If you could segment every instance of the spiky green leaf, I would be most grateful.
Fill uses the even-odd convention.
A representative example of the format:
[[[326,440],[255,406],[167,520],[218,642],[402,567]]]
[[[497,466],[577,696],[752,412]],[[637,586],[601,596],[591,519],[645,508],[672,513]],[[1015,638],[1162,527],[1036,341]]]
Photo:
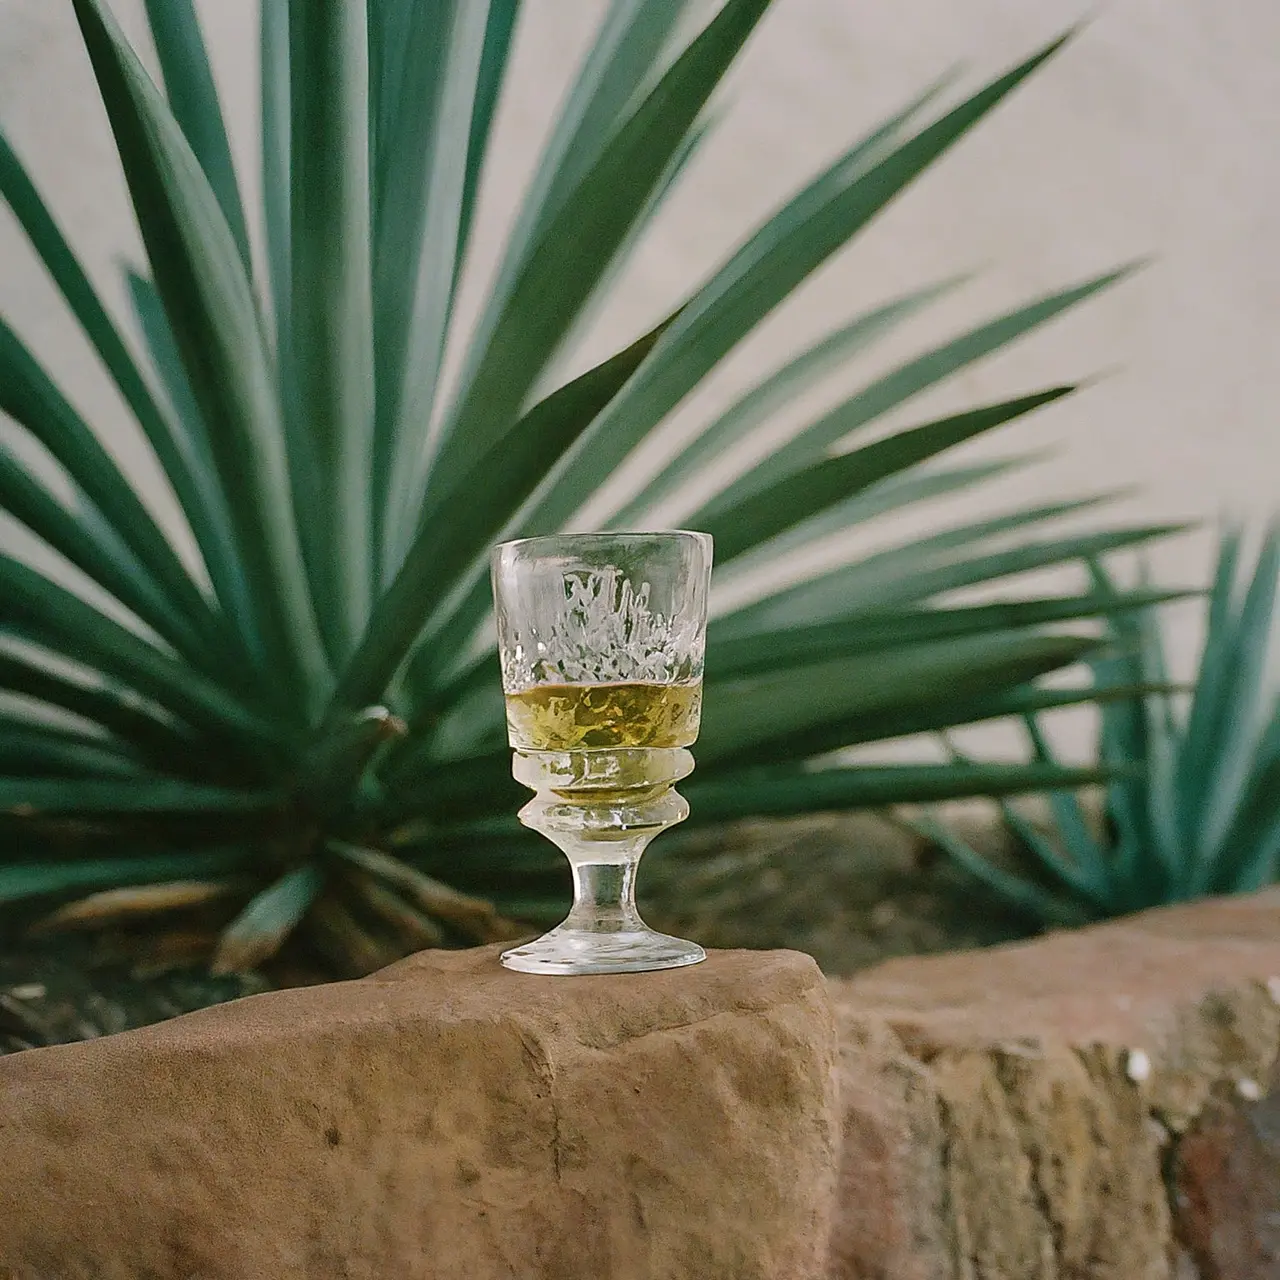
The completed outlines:
[[[233,873],[245,867],[249,855],[238,849],[202,851],[184,849],[177,852],[58,862],[18,862],[0,867],[0,903],[91,888],[149,883],[197,876],[215,876]]]
[[[164,101],[100,0],[74,0],[75,9],[112,128],[153,272],[194,395],[207,421],[220,424],[211,437],[241,551],[269,650],[283,665],[283,673],[304,700],[321,697],[329,678],[319,639],[295,525],[276,385],[264,339],[261,319],[236,244],[203,170]]]
[[[317,866],[307,866],[291,871],[255,897],[221,935],[212,965],[214,973],[247,972],[273,956],[315,901],[324,885],[324,876]]]
[[[193,0],[146,0],[146,11],[170,107],[208,179],[239,248],[246,270],[252,270],[246,222],[222,111],[197,14]]]

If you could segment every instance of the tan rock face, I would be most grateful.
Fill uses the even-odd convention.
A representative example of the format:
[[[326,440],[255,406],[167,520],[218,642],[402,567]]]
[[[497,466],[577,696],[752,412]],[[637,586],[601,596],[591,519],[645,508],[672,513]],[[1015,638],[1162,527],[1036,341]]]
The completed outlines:
[[[835,1163],[833,1030],[825,985],[811,960],[791,953],[717,953],[704,965],[664,974],[557,979],[508,974],[488,950],[423,954],[363,981],[260,996],[100,1041],[0,1058],[0,1275],[7,1280],[179,1280],[328,1280],[332,1277],[617,1280],[799,1280],[822,1273]]]
[[[1191,1130],[1179,1143],[1170,1167],[1178,1239],[1202,1280],[1273,1280],[1280,1275],[1280,1069],[1275,1070],[1268,1095],[1254,1101],[1254,1089],[1237,1085],[1234,1098],[1222,1093],[1211,1099]]]
[[[137,1033],[0,1060],[0,1280],[400,1277],[782,1280],[826,1274],[829,1280],[1278,1280],[1280,1265],[1280,892],[1150,914],[1108,926],[980,953],[893,962],[832,987],[839,1060],[824,986],[812,963],[792,954],[721,953],[694,970],[629,978],[533,979],[501,971],[492,951],[422,955],[364,981],[254,998]]]
[[[892,962],[833,987],[841,1047],[842,1156],[829,1276],[834,1280],[1164,1280],[1175,1275],[1214,1280],[1277,1280],[1280,1258],[1263,1229],[1280,1222],[1280,1125],[1273,1100],[1242,1109],[1241,1102],[1267,1094],[1280,1052],[1280,891],[1159,912],[1106,926],[982,952]],[[1171,1200],[1166,1171],[1178,1180]]]

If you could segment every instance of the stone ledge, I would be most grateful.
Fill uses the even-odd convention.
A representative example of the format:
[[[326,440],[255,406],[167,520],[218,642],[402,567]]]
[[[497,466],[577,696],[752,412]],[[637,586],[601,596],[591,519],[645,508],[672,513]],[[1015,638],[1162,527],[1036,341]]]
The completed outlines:
[[[830,1280],[1278,1280],[1280,1259],[1280,890],[1175,909],[989,951],[890,962],[849,981],[824,984],[811,961],[789,953],[716,953],[706,965],[666,974],[562,980],[507,974],[493,952],[425,953],[364,981],[256,997],[137,1032],[0,1060],[0,1279],[396,1277],[789,1280],[826,1274]],[[838,1063],[828,996],[835,1001]]]
[[[890,962],[832,987],[841,1047],[842,1160],[829,1272],[830,1280],[1183,1280],[1276,1280],[1280,1267],[1266,1231],[1280,1220],[1280,1108],[1264,1100],[1280,1051],[1280,890],[1251,897],[1156,911],[1118,923],[980,952]],[[1231,1194],[1209,1169],[1249,1182],[1249,1195]]]
[[[823,1271],[835,1162],[834,1038],[825,983],[810,958],[791,953],[720,952],[693,969],[625,977],[539,978],[507,973],[490,948],[462,953],[425,952],[366,980],[257,996],[100,1041],[26,1052],[0,1059],[0,1273],[7,1280],[130,1280],[367,1277],[548,1280],[722,1277],[744,1280],[804,1280]]]

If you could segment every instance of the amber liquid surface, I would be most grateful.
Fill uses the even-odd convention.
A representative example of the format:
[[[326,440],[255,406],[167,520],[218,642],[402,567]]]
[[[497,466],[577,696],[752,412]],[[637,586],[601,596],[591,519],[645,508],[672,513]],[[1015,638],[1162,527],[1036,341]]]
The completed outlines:
[[[689,746],[696,740],[701,710],[702,691],[700,683],[676,685],[625,683],[585,685],[540,685],[506,697],[507,723],[512,746],[525,751],[574,752],[618,748],[671,748]]]

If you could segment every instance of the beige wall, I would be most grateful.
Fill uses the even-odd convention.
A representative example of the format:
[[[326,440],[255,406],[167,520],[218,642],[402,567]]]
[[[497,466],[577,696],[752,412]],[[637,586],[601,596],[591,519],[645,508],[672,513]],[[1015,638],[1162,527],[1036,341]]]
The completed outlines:
[[[1122,509],[1125,515],[1214,517],[1224,509],[1258,520],[1280,505],[1280,361],[1275,356],[1280,288],[1280,83],[1275,74],[1280,8],[1270,0],[1218,0],[1213,5],[1150,0],[1112,0],[1066,52],[904,198],[753,341],[701,403],[710,404],[795,343],[880,299],[959,270],[979,269],[973,285],[855,373],[863,378],[890,358],[986,313],[1141,254],[1157,258],[1142,276],[915,405],[910,415],[1109,370],[1089,392],[1005,433],[997,453],[1056,446],[1055,458],[1004,491],[1005,500],[1137,485],[1142,494]],[[777,0],[734,77],[727,118],[656,227],[587,341],[591,353],[607,349],[681,294],[787,193],[850,139],[959,59],[972,81],[1002,67],[1075,20],[1083,6],[1054,0],[904,0],[871,6],[848,0]],[[120,299],[114,261],[138,253],[108,136],[66,0],[0,0],[0,116],[112,300]],[[479,229],[481,248],[494,245],[570,65],[604,0],[526,0],[519,59],[500,121],[501,143]],[[0,309],[34,342],[117,449],[134,453],[128,426],[6,215],[0,218]],[[244,179],[253,188],[256,0],[202,0],[217,70],[229,95]],[[1208,541],[1200,536],[1158,548],[1156,571],[1168,580],[1197,582],[1207,569]],[[131,33],[142,32],[140,0],[114,0]],[[1194,618],[1187,614],[1177,628],[1184,663],[1195,647]],[[967,515],[995,501],[969,498]]]

